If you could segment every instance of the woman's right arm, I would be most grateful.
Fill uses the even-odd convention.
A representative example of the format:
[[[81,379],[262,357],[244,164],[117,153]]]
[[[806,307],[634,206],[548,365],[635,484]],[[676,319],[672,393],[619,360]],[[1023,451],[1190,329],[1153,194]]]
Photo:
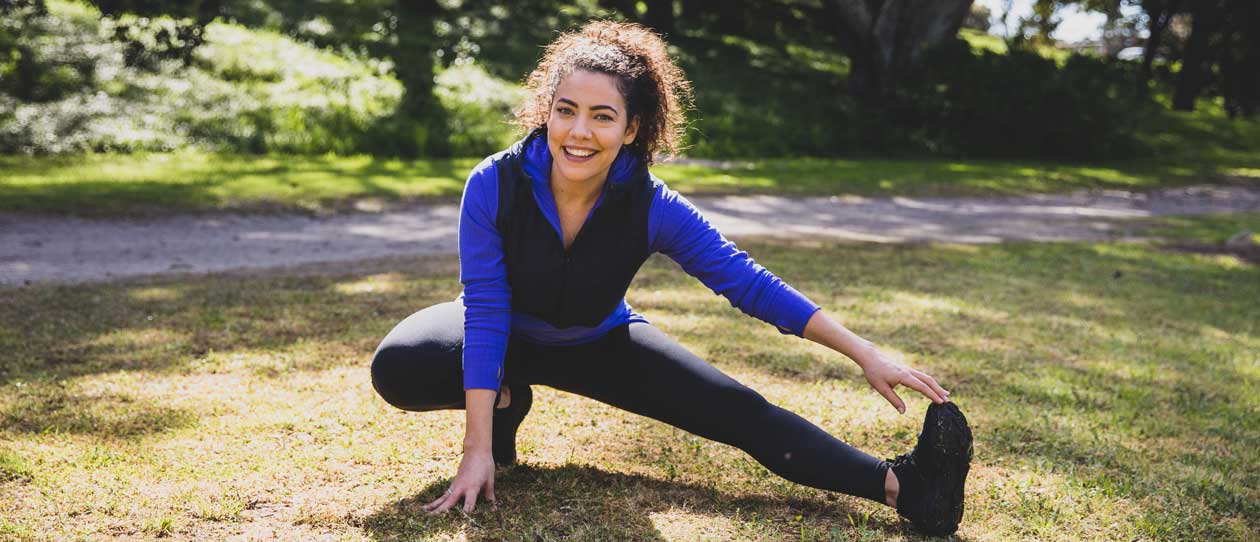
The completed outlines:
[[[464,504],[462,508],[465,513],[470,513],[474,510],[479,493],[486,501],[495,502],[494,485],[494,472],[495,466],[491,449],[491,435],[493,407],[496,394],[495,390],[479,389],[466,389],[466,432],[463,457],[449,488],[445,493],[423,507],[424,511],[434,514],[445,512],[463,500]]]
[[[466,419],[463,459],[448,493],[425,506],[425,510],[434,513],[444,512],[463,499],[465,512],[471,512],[480,492],[490,501],[494,500],[493,485],[494,465],[491,448],[493,404],[503,376],[503,366],[510,326],[510,288],[507,282],[501,239],[496,226],[498,199],[497,172],[487,159],[476,167],[467,182],[461,206],[459,228],[460,275],[464,288],[465,315],[463,361]]]

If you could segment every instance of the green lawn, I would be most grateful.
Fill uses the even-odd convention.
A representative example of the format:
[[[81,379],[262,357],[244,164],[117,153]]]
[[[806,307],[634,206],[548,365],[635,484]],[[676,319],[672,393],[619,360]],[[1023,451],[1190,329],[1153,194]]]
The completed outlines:
[[[224,209],[251,211],[286,210],[322,211],[367,208],[423,199],[453,201],[459,198],[466,176],[479,159],[404,160],[366,156],[256,156],[189,152],[170,154],[108,154],[50,157],[0,156],[0,211],[32,211],[107,216]],[[1009,195],[1091,188],[1139,189],[1178,184],[1212,182],[1254,182],[1260,179],[1260,168],[1244,166],[1255,153],[1232,150],[1214,158],[1171,165],[1167,162],[1090,165],[996,161],[853,159],[776,159],[684,165],[664,164],[653,171],[676,190],[689,194],[762,193],[798,195],[928,196]]]
[[[427,257],[275,272],[139,279],[104,284],[0,289],[0,540],[136,539],[425,540],[918,540],[883,506],[783,482],[739,451],[579,398],[541,387],[519,439],[523,464],[497,476],[498,508],[428,518],[418,507],[442,492],[458,464],[463,412],[396,412],[373,394],[366,369],[370,352],[394,323],[419,308],[455,297],[459,288],[454,257]],[[1231,256],[1182,253],[1139,244],[865,245],[745,243],[744,248],[863,336],[939,378],[971,419],[977,443],[961,540],[1256,540],[1260,529],[1260,270]],[[744,316],[665,260],[653,258],[640,274],[628,300],[654,323],[726,372],[861,449],[887,457],[912,447],[927,400],[904,391],[910,413],[901,417],[865,382],[851,361]],[[1178,224],[1185,238],[1215,238],[1235,223],[1212,218]]]

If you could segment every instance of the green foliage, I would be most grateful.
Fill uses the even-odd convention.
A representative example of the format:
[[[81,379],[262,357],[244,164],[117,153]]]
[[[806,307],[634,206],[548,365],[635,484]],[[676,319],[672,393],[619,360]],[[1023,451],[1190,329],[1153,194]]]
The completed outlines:
[[[384,0],[363,3],[225,1],[220,20],[202,26],[200,6],[170,8],[171,15],[102,14],[89,4],[49,1],[47,14],[32,6],[11,9],[0,22],[0,153],[43,153],[163,151],[193,147],[237,153],[325,153],[412,156],[422,149],[457,156],[483,156],[506,146],[517,134],[507,123],[521,96],[518,85],[556,30],[570,29],[588,17],[608,15],[603,3],[533,0],[505,5],[488,0],[442,3],[439,16],[406,18]],[[1222,123],[1218,105],[1188,118],[1163,111],[1138,83],[1135,64],[1080,57],[1045,48],[1011,50],[998,38],[965,28],[958,41],[935,50],[894,101],[869,105],[849,98],[849,61],[808,13],[763,6],[766,11],[734,18],[735,12],[681,15],[670,46],[696,87],[696,109],[691,111],[686,154],[695,157],[754,159],[766,157],[983,157],[1044,160],[1120,160],[1175,155],[1236,162],[1255,152],[1257,137],[1233,137],[1255,123]],[[423,83],[428,64],[435,67],[434,99],[414,99],[428,92],[422,83],[409,97],[399,74]],[[425,28],[432,21],[433,37],[399,51],[406,28]],[[188,24],[202,30],[188,41],[178,36]]]
[[[1143,128],[1167,115],[1137,83],[1133,65],[1078,55],[1062,55],[1043,50],[1008,50],[995,38],[970,32],[932,51],[896,99],[878,105],[853,101],[845,88],[848,60],[821,47],[795,43],[758,42],[733,36],[680,41],[680,59],[698,89],[689,155],[725,158],[823,156],[930,156],[1088,160],[1137,158],[1151,153]]]
[[[178,19],[168,16],[145,17],[127,13],[123,13],[104,20],[103,30],[116,42],[123,45],[124,57],[128,66],[134,66],[154,70],[159,69],[162,63],[171,60],[188,61],[192,53],[202,40],[204,28],[191,20],[184,18]]]
[[[1029,157],[1082,160],[1139,156],[1147,153],[1137,136],[1144,123],[1160,113],[1154,100],[1133,82],[1137,79],[1129,65],[1081,55],[1072,55],[1060,66],[1055,60],[1019,48],[1004,54],[974,51],[959,39],[936,49],[926,60],[925,67],[908,83],[906,101],[893,110],[894,119],[904,131],[921,124],[922,143],[931,151],[970,156]]]
[[[439,127],[395,117],[404,91],[388,61],[321,50],[276,32],[219,22],[204,26],[204,43],[191,52],[186,66],[168,46],[180,21],[169,17],[104,16],[88,5],[51,1],[48,14],[27,13],[22,17],[7,17],[0,25],[0,51],[10,51],[0,62],[0,152],[45,154],[90,151],[168,151],[191,146],[230,152],[340,153],[400,154],[399,133],[409,130],[426,130],[415,138],[449,138],[450,153],[461,156],[484,155],[504,147],[515,135],[506,122],[521,96],[519,87],[486,74],[481,67],[463,62],[438,75],[435,93],[448,114]],[[144,53],[135,57],[137,44]]]
[[[521,87],[489,75],[481,66],[474,64],[450,67],[438,75],[435,91],[442,105],[448,111],[449,141],[455,156],[484,156],[501,150],[511,144],[517,136],[517,130],[510,124],[514,109],[523,101],[525,94]]]
[[[30,481],[33,477],[33,471],[29,463],[15,452],[0,447],[0,482],[23,481]]]
[[[696,111],[690,112],[691,121],[687,153],[692,156],[727,158],[826,156],[853,154],[851,119],[855,117],[855,104],[842,90],[840,74],[847,74],[848,62],[839,55],[801,44],[788,48],[730,36],[715,38],[695,38],[677,43],[679,60],[696,89]]]
[[[215,23],[206,28],[207,42],[194,53],[195,66],[186,72],[199,78],[199,83],[187,89],[186,99],[192,102],[171,111],[179,125],[185,126],[190,137],[206,146],[246,152],[276,151],[306,153],[330,152],[349,153],[361,150],[363,140],[379,121],[393,113],[403,89],[395,79],[384,74],[386,68],[383,64],[357,62],[301,44],[274,32],[250,30],[234,25]]]

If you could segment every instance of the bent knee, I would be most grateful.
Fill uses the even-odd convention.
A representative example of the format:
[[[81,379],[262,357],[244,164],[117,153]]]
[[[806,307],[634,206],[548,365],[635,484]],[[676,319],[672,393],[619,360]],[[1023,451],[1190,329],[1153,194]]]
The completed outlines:
[[[378,350],[373,356],[370,368],[371,380],[375,391],[388,403],[398,408],[403,401],[404,392],[403,385],[406,360],[402,356],[399,348],[386,347]]]
[[[458,352],[453,353],[455,360],[455,374],[444,374],[452,371],[443,366],[451,362],[452,352],[423,348],[395,346],[382,346],[373,356],[370,369],[372,384],[378,395],[392,406],[405,410],[430,410],[441,407],[442,395],[443,387],[455,387],[456,396],[462,389],[459,368]]]

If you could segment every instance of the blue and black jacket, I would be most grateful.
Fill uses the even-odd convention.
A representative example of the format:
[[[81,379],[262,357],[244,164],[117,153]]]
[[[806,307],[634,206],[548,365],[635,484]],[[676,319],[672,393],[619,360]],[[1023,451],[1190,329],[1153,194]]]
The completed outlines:
[[[631,322],[648,322],[625,302],[625,293],[637,270],[652,253],[661,252],[744,312],[776,326],[781,333],[799,335],[818,306],[754,261],[724,237],[687,200],[650,173],[644,165],[624,148],[612,164],[603,190],[570,248],[564,248],[559,216],[549,182],[552,161],[544,128],[539,128],[508,149],[484,159],[469,176],[462,199],[458,238],[465,311],[463,364],[465,389],[499,389],[509,334],[539,344],[570,345],[596,340],[616,327]]]

